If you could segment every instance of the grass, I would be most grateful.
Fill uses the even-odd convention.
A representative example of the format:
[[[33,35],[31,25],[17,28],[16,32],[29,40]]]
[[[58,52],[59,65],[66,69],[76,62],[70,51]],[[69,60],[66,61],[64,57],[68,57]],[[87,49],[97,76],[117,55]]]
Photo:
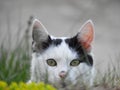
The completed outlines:
[[[28,35],[32,19],[32,17],[30,17],[30,20],[28,22],[28,26],[26,30],[25,30],[26,32],[24,36],[23,37],[22,41],[20,41],[19,45],[18,43],[15,49],[14,47],[14,50],[9,51],[6,49],[5,48],[3,44],[1,44],[0,49],[0,80],[7,82],[9,85],[12,82],[17,82],[15,83],[22,82],[27,82],[28,79],[29,81],[30,75],[29,77],[30,73],[30,56],[28,50],[29,52],[29,39]],[[74,86],[68,86],[64,88],[60,89],[61,90],[74,90],[72,89],[77,90],[120,90],[120,73],[119,68],[120,68],[119,64],[120,66],[119,55],[117,59],[117,56],[116,59],[118,63],[114,65],[112,62],[112,67],[110,66],[107,71],[103,74],[99,73],[98,74],[96,77],[95,84],[94,82],[94,87],[88,88],[86,85],[81,87],[79,84]],[[102,88],[102,89],[99,88],[103,87]]]
[[[30,17],[30,20],[28,22],[28,26],[26,30],[24,31],[26,31],[21,40],[22,41],[17,41],[17,44],[15,48],[11,50],[10,48],[8,49],[5,48],[3,43],[2,45],[1,43],[0,50],[0,80],[6,81],[9,84],[14,81],[15,82],[21,82],[19,81],[26,82],[29,78],[30,73],[29,75],[29,73],[30,69],[29,71],[30,66],[30,62],[29,47],[29,43],[28,45],[29,41],[28,43],[29,39],[28,37],[30,26],[32,21],[32,17]]]
[[[95,85],[94,83],[95,87],[104,87],[105,89],[106,90],[106,89],[109,90],[120,90],[120,73],[119,66],[120,68],[119,64],[120,66],[119,56],[120,58],[119,54],[118,57],[117,55],[115,59],[110,59],[110,62],[108,66],[107,67],[107,68],[104,73],[98,72],[96,76]]]
[[[18,82],[21,81],[25,81],[23,82],[27,81],[29,74],[28,75],[29,68],[29,64],[30,66],[29,61],[30,61],[29,58],[25,52],[21,49],[17,49],[9,53],[5,49],[1,48],[0,52],[1,50],[0,65],[0,80],[3,80],[9,83],[12,81]]]

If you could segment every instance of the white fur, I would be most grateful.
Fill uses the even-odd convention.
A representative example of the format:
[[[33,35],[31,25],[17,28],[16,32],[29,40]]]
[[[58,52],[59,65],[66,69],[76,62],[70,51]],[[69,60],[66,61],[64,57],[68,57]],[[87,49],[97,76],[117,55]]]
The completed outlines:
[[[62,71],[64,71],[68,73],[66,78],[65,78],[64,82],[67,83],[71,82],[72,84],[76,84],[77,80],[78,82],[80,78],[82,78],[84,82],[88,84],[92,84],[92,80],[93,78],[92,76],[93,72],[93,68],[84,63],[80,63],[80,65],[75,67],[70,66],[70,62],[74,59],[76,59],[78,57],[76,52],[75,51],[70,49],[66,43],[64,41],[65,38],[63,38],[63,43],[62,41],[61,45],[55,46],[51,46],[46,50],[42,53],[41,54],[37,53],[33,53],[32,55],[31,70],[31,78],[29,82],[38,82],[45,81],[47,76],[48,76],[48,82],[49,82],[55,85],[59,85],[63,80],[59,77],[59,73]],[[49,66],[48,64],[47,66],[46,60],[52,58],[56,60],[57,64],[57,66],[53,67]],[[54,38],[53,36],[52,38]]]

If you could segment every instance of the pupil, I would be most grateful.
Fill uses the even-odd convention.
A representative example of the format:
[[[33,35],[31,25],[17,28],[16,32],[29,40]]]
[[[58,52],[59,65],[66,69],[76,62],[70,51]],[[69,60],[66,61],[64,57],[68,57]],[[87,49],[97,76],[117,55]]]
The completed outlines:
[[[53,61],[50,61],[50,64],[53,64]]]
[[[76,64],[76,61],[73,63]]]

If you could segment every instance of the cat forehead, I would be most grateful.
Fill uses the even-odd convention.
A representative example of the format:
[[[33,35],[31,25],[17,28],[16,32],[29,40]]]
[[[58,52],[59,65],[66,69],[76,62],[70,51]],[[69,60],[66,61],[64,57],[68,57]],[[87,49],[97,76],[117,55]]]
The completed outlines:
[[[52,36],[52,44],[46,49],[42,55],[46,57],[53,58],[58,58],[58,59],[62,58],[71,59],[69,58],[74,59],[76,56],[77,58],[77,53],[71,48],[70,48],[68,43],[66,43],[66,40],[69,38],[65,37],[55,38],[56,37],[53,38]]]
[[[54,42],[51,44],[58,46],[62,44],[63,42],[63,45],[67,45],[69,49],[70,49],[76,52],[80,55],[80,54],[84,54],[83,48],[80,42],[78,42],[77,37],[77,35],[73,37],[61,37],[55,38],[57,37],[50,37],[52,38],[52,42]],[[61,45],[61,47],[62,47],[62,46]],[[65,49],[65,48],[64,47],[64,49]]]
[[[52,43],[52,45],[57,46],[62,44],[62,43],[64,44],[62,45],[67,44],[63,42],[69,37],[58,37],[50,36]]]
[[[46,41],[48,42],[42,42],[42,46],[43,52],[39,53],[43,55],[44,54],[46,54],[46,52],[50,52],[47,54],[52,53],[54,55],[56,55],[56,53],[60,53],[58,54],[65,53],[63,54],[68,55],[68,52],[76,53],[78,56],[82,56],[80,55],[83,54],[83,51],[81,46],[80,43],[79,44],[76,38],[76,36],[71,38],[67,37],[57,37],[49,36],[48,40]]]

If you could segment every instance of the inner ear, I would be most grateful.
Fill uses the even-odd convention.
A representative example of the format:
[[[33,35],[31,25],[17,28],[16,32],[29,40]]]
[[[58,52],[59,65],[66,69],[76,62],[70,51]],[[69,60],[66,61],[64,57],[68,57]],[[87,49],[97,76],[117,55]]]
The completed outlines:
[[[40,42],[46,40],[47,40],[48,36],[48,34],[47,30],[44,26],[39,20],[35,19],[33,22],[32,35],[33,40],[36,42]]]
[[[92,50],[91,49],[91,44],[93,40],[94,36],[94,26],[91,20],[89,20],[81,27],[81,31],[80,31],[77,36],[78,42],[80,42],[84,48],[88,51]]]
[[[35,19],[33,22],[32,31],[33,45],[32,44],[33,51],[38,51],[38,52],[42,51],[49,46],[49,44],[51,41],[51,39],[45,27],[44,26],[39,20]]]

